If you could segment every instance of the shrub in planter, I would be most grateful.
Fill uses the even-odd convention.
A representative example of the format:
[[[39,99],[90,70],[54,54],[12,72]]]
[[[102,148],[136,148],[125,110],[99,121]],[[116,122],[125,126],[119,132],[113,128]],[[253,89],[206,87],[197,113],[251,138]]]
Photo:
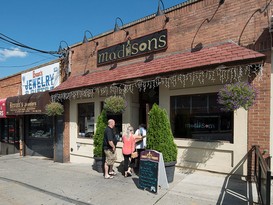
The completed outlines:
[[[147,148],[150,149],[158,151],[162,153],[165,164],[168,182],[172,182],[174,174],[175,166],[177,158],[177,147],[174,141],[174,138],[171,129],[169,118],[168,118],[166,110],[162,109],[156,104],[154,104],[148,115],[149,120],[148,121],[149,123],[147,135]],[[167,167],[170,167],[171,171],[168,171]]]
[[[49,116],[51,116],[62,115],[64,111],[63,105],[61,103],[57,102],[52,102],[48,104],[47,103],[45,110],[46,110],[46,114]]]
[[[111,113],[116,114],[121,113],[125,110],[126,106],[126,102],[124,98],[120,96],[111,96],[107,98],[104,101],[104,107],[105,111]]]
[[[222,110],[227,111],[234,111],[242,107],[246,110],[247,110],[253,105],[256,98],[256,92],[254,88],[249,84],[244,82],[237,82],[239,83],[230,84],[226,84],[218,93],[218,103],[222,105],[224,105],[223,106]]]
[[[105,110],[102,110],[101,114],[98,116],[98,120],[96,126],[96,130],[93,138],[94,142],[94,149],[93,154],[94,152],[94,157],[102,157],[103,155],[103,150],[102,146],[103,146],[104,133],[105,129],[107,126],[107,118]]]
[[[94,162],[93,168],[97,171],[101,173],[103,172],[103,145],[104,133],[105,129],[107,126],[107,120],[106,111],[104,110],[103,109],[101,113],[99,116],[97,121],[95,133],[93,139],[94,147],[93,151],[95,163]]]

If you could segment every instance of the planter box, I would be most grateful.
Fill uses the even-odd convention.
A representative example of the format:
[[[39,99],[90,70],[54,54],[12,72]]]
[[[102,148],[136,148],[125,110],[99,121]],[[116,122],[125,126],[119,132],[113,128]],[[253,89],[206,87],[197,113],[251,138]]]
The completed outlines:
[[[175,165],[177,162],[175,161],[173,162],[164,162],[166,172],[167,178],[168,183],[169,183],[173,182],[175,170]]]
[[[100,173],[103,173],[104,167],[103,169],[104,165],[104,162],[102,157],[94,157],[94,163],[92,167],[93,167],[93,169]]]

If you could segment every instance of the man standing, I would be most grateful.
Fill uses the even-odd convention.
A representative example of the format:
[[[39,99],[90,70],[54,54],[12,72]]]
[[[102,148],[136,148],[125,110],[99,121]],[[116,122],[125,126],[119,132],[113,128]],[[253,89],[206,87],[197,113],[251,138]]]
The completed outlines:
[[[113,119],[109,119],[108,121],[108,125],[105,130],[104,135],[103,147],[106,158],[104,165],[105,172],[104,175],[105,179],[112,179],[115,174],[116,176],[116,174],[113,169],[113,167],[114,163],[117,158],[116,153],[116,148],[117,140],[116,140],[114,132],[115,122]]]
[[[136,149],[138,153],[138,158],[136,160],[135,172],[138,173],[139,173],[140,158],[141,152],[145,150],[146,146],[146,140],[147,142],[146,135],[147,132],[145,128],[146,127],[145,124],[140,124],[139,127],[140,128],[136,130],[135,135],[141,136],[142,138],[142,140],[138,141],[136,144]]]

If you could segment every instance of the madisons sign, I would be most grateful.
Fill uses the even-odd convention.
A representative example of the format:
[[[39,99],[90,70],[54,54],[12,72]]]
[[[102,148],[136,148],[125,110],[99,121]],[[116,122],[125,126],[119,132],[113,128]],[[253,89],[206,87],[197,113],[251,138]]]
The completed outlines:
[[[135,39],[131,39],[127,41],[107,48],[99,50],[97,53],[97,65],[103,65],[111,63],[128,58],[129,58],[148,53],[154,52],[168,48],[167,47],[167,31],[166,29]]]

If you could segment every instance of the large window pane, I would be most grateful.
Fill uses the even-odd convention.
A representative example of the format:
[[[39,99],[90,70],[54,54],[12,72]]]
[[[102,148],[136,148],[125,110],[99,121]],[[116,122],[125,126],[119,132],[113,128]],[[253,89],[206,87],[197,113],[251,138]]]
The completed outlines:
[[[93,137],[94,133],[94,103],[80,103],[82,104],[78,104],[78,125],[79,137],[89,138]]]
[[[1,125],[0,123],[1,129],[1,140],[2,142],[6,142],[7,144],[8,140],[8,127],[9,127],[8,123],[8,119],[1,119]]]
[[[180,96],[171,96],[171,115],[170,113],[171,120],[171,124],[174,137],[179,138],[187,138],[201,140],[221,140],[233,142],[233,112],[222,112],[221,107],[217,102],[217,96],[216,92],[211,94],[186,95]]]
[[[52,136],[52,117],[50,117],[46,115],[31,115],[29,118],[29,136],[33,138],[51,138]]]

